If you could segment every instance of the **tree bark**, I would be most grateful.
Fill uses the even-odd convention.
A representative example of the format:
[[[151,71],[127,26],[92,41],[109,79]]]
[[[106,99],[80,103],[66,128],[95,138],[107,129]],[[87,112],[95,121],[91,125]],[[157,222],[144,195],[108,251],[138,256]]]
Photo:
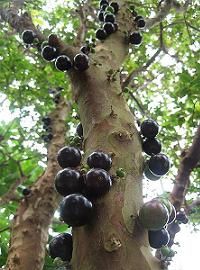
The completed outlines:
[[[114,182],[110,192],[101,199],[94,201],[95,212],[95,216],[87,226],[77,228],[73,228],[73,240],[74,244],[73,249],[72,270],[98,270],[102,269],[106,270],[110,269],[120,270],[124,269],[129,270],[156,270],[161,269],[159,261],[151,255],[148,241],[147,232],[138,225],[136,219],[138,211],[142,204],[142,183],[143,161],[140,139],[138,132],[135,126],[133,117],[121,93],[119,69],[128,53],[128,44],[125,38],[124,31],[130,28],[130,20],[125,7],[122,7],[119,15],[120,27],[119,31],[111,36],[103,43],[97,45],[96,52],[91,58],[90,68],[85,72],[72,72],[70,76],[80,110],[80,116],[84,132],[84,141],[85,159],[93,150],[101,150],[107,153],[110,153],[113,159],[113,165],[111,170],[111,174],[115,174],[117,168],[122,167],[125,171],[127,175],[123,178],[114,178]]]
[[[59,168],[56,159],[56,152],[64,145],[65,139],[65,130],[66,124],[65,122],[66,116],[69,110],[69,106],[62,101],[51,116],[53,132],[53,138],[48,149],[48,159],[47,168],[44,173],[31,188],[31,195],[23,199],[13,220],[9,253],[6,268],[8,270],[41,270],[43,267],[45,255],[45,246],[48,240],[48,230],[54,213],[60,200],[60,196],[56,192],[54,188],[54,177]]]

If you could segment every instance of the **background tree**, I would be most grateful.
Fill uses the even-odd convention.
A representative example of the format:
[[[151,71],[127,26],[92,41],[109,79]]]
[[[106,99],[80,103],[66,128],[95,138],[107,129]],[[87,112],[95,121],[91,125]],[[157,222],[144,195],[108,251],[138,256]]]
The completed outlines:
[[[74,135],[74,128],[81,120],[84,132],[84,163],[91,152],[97,149],[111,154],[113,161],[111,172],[115,179],[110,192],[94,204],[97,213],[90,226],[73,229],[74,248],[72,262],[72,269],[144,269],[159,269],[167,267],[160,253],[156,253],[158,260],[151,255],[148,242],[147,231],[138,226],[135,218],[142,203],[142,174],[144,167],[144,160],[141,149],[141,140],[138,132],[140,122],[149,117],[155,119],[162,128],[159,134],[159,138],[163,145],[163,151],[172,159],[172,168],[163,181],[173,181],[174,185],[171,195],[167,192],[163,195],[170,197],[177,210],[184,208],[190,219],[196,225],[199,221],[199,151],[200,137],[198,125],[200,108],[199,97],[199,73],[200,67],[198,58],[199,42],[199,26],[198,1],[173,1],[169,0],[158,2],[152,1],[135,1],[134,5],[139,14],[145,17],[146,23],[142,46],[138,47],[128,45],[127,38],[135,28],[131,12],[132,1],[117,1],[121,6],[116,19],[120,29],[102,42],[98,41],[90,54],[90,68],[83,72],[72,70],[67,75],[56,70],[53,64],[49,64],[42,59],[40,49],[37,44],[26,48],[21,39],[21,33],[26,29],[31,29],[36,33],[40,43],[46,40],[49,34],[56,33],[59,38],[59,50],[72,58],[79,52],[81,46],[87,42],[93,43],[99,23],[97,16],[100,1],[72,1],[53,3],[42,1],[3,1],[0,10],[1,35],[0,78],[2,107],[8,107],[13,116],[11,121],[3,120],[0,129],[1,203],[1,267],[7,263],[6,269],[51,269],[55,266],[45,250],[49,232],[64,232],[68,227],[53,216],[61,198],[54,190],[54,178],[59,168],[56,161],[57,151],[65,144],[70,143],[70,136]],[[48,151],[44,152],[42,121],[43,116],[51,116],[53,140],[44,144]],[[177,223],[169,228],[172,240],[179,228]],[[126,175],[122,178],[116,177],[116,170],[122,167]],[[32,190],[28,196],[22,196],[22,191],[26,186]],[[55,103],[56,95],[61,88],[59,101]],[[10,239],[10,249],[7,248]]]

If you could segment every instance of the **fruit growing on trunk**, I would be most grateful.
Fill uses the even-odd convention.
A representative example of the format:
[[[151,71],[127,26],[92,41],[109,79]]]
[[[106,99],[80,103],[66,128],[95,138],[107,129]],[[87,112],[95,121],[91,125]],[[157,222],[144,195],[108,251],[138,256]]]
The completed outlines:
[[[62,168],[72,167],[76,167],[80,165],[81,159],[81,153],[79,149],[78,148],[66,146],[67,147],[64,147],[58,151],[57,160],[59,164]]]
[[[61,258],[64,261],[70,261],[72,257],[72,255],[73,243],[71,234],[65,233],[63,233],[56,236],[50,241],[49,246],[49,252],[50,256],[54,259],[57,257]]]
[[[22,39],[25,44],[32,44],[36,36],[34,32],[31,30],[25,30],[22,34]]]
[[[53,61],[58,55],[58,53],[55,47],[47,46],[46,46],[42,49],[42,53],[41,54],[43,58],[47,61]]]
[[[149,241],[150,246],[153,248],[157,249],[167,245],[168,244],[170,240],[170,236],[168,232],[165,228],[160,229],[162,230],[154,231],[148,231]]]
[[[165,155],[161,153],[156,155],[155,155],[150,158],[149,163],[149,168],[153,174],[160,176],[164,175],[168,172],[170,167],[170,163],[169,158]]]
[[[147,154],[151,156],[151,155],[155,155],[161,152],[161,147],[162,149],[161,143],[155,138],[150,138],[148,139],[147,139],[143,142],[142,147],[143,147],[143,151]]]
[[[58,70],[62,71],[66,71],[72,68],[72,63],[69,57],[65,55],[62,55],[60,56],[56,59],[55,66]]]
[[[90,168],[101,168],[107,171],[111,168],[112,164],[112,159],[105,153],[99,151],[95,151],[97,152],[93,152],[89,157],[88,156],[87,163]]]
[[[63,221],[67,224],[71,226],[82,226],[86,224],[91,220],[93,213],[93,206],[92,204],[87,198],[80,194],[71,194],[64,198],[60,205],[60,216]]]
[[[155,135],[157,135],[159,131],[159,127],[157,123],[157,122],[152,119],[148,119],[144,121],[141,125],[141,133],[144,137],[149,138],[153,138],[157,136]]]
[[[169,212],[165,205],[164,205],[158,200],[155,199],[145,203],[141,208],[139,212],[139,223],[145,228],[149,230],[159,230],[164,227],[167,223],[169,219]]]
[[[140,45],[142,42],[142,35],[138,32],[134,32],[130,34],[129,39],[129,43],[130,43],[134,45]]]

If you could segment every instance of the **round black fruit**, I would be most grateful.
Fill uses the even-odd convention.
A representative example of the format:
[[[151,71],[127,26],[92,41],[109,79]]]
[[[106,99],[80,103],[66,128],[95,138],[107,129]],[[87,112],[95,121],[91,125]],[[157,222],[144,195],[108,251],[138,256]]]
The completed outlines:
[[[67,147],[64,147],[58,151],[57,160],[59,164],[62,168],[73,167],[79,166],[81,161],[81,153],[79,149],[78,148],[66,146]]]
[[[88,55],[90,52],[90,47],[88,46],[82,46],[80,49],[80,51],[84,54]]]
[[[143,151],[147,154],[151,156],[151,155],[155,155],[161,152],[161,147],[162,149],[161,143],[155,138],[149,138],[145,140],[142,145],[143,149]]]
[[[135,18],[135,20],[136,22],[141,19],[143,19],[144,20],[143,16],[139,15],[138,14]]]
[[[83,195],[77,194],[72,194],[67,196],[63,199],[63,200],[60,205],[60,216],[63,221],[67,224],[71,226],[82,226],[86,224],[91,220],[93,213],[93,206],[91,202],[85,197]]]
[[[43,58],[47,61],[52,61],[58,56],[58,52],[57,52],[56,48],[50,46],[46,46],[42,49],[42,53],[41,53]]]
[[[106,15],[105,13],[104,20],[105,22],[109,22],[114,23],[115,21],[115,15],[111,13],[107,13]]]
[[[162,176],[157,176],[152,173],[149,169],[148,165],[148,161],[147,163],[144,170],[144,174],[146,178],[150,180],[155,181],[159,180],[161,177]]]
[[[87,160],[87,163],[90,168],[99,168],[103,169],[107,171],[111,168],[112,164],[112,160],[111,157],[110,157],[105,153],[96,151],[91,154],[90,155]]]
[[[141,132],[144,137],[149,138],[153,138],[157,136],[155,135],[157,135],[159,131],[159,127],[157,123],[157,122],[152,119],[148,119],[144,121],[143,122],[141,125]]]
[[[155,199],[145,203],[141,208],[139,212],[139,221],[142,226],[143,227],[149,230],[159,230],[164,227],[167,223],[169,219],[169,212],[165,205],[163,205],[159,200],[155,200]]]
[[[116,2],[111,2],[110,5],[114,10],[116,15],[117,12],[118,14],[119,8],[119,4]]]
[[[61,258],[62,261],[70,261],[72,257],[73,243],[72,237],[71,234],[65,233],[63,233],[56,236],[50,241],[49,246],[49,253],[51,257],[51,258],[55,259],[57,257]]]
[[[104,11],[100,10],[102,11],[99,11],[98,16],[99,21],[104,22]]]
[[[101,169],[91,169],[86,175],[84,181],[86,189],[86,194],[90,197],[98,197],[102,196],[107,193],[110,189],[112,185],[112,182],[109,174],[105,170]]]
[[[146,24],[144,20],[143,19],[139,19],[137,22],[137,26],[140,28],[144,28]]]
[[[106,32],[108,36],[109,35],[115,32],[115,27],[113,23],[108,22],[103,25],[103,28]]]
[[[31,191],[30,189],[26,188],[25,187],[22,191],[22,193],[25,197],[26,196],[30,195]]]
[[[169,158],[165,155],[161,153],[156,155],[155,155],[150,158],[149,163],[149,168],[154,175],[160,176],[164,175],[168,172],[170,167],[170,163]]]
[[[103,29],[98,29],[96,32],[96,38],[100,40],[105,40],[108,36],[105,30]]]
[[[165,228],[160,229],[162,230],[154,231],[148,231],[149,243],[152,248],[158,249],[162,247],[167,245],[168,244],[170,240],[170,236],[168,232]]]
[[[58,57],[57,58],[55,62],[55,66],[58,70],[63,71],[67,71],[72,68],[72,63],[70,59],[70,58],[65,55],[62,55]]]
[[[179,211],[181,212],[178,212],[176,216],[176,220],[180,222],[180,223],[187,224],[189,220],[188,219],[188,218],[184,212],[183,211]]]
[[[74,58],[74,64],[75,68],[81,71],[83,71],[89,68],[89,59],[87,55],[82,53],[77,54]]]
[[[77,125],[76,132],[79,137],[83,137],[83,127],[81,123],[80,123]]]
[[[51,124],[51,118],[49,117],[43,117],[42,120],[43,123],[48,126]]]
[[[72,193],[78,193],[82,191],[83,181],[81,176],[79,172],[76,170],[70,168],[66,168],[58,172],[55,178],[55,186],[56,190],[60,195],[65,196],[66,196]]]
[[[25,44],[32,44],[36,36],[34,32],[31,30],[25,30],[22,34],[22,39]]]
[[[129,43],[136,45],[140,45],[142,42],[142,35],[138,32],[134,32],[130,34],[129,39]]]

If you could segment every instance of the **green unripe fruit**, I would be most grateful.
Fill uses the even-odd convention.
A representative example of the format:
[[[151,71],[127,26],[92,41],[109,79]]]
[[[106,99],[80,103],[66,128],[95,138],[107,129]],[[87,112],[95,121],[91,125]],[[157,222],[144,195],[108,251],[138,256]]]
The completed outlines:
[[[123,178],[125,175],[125,170],[124,172],[123,168],[118,168],[116,171],[116,175],[121,178]]]
[[[146,229],[153,231],[162,229],[167,223],[169,219],[169,212],[165,205],[164,205],[158,200],[154,199],[154,200],[147,202],[142,206],[139,212],[139,223]]]
[[[160,201],[161,203],[165,205],[169,212],[169,216],[170,214],[171,216],[172,210],[173,205],[171,203],[167,198],[161,197],[156,197],[155,199]]]
[[[176,252],[167,246],[165,246],[160,249],[160,250],[163,256],[168,257],[174,257],[176,253]]]

